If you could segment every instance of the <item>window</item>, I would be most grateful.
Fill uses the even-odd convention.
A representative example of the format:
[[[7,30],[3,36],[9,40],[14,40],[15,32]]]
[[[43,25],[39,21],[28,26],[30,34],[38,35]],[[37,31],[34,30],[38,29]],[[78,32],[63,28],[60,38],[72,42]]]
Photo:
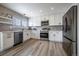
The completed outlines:
[[[22,26],[25,27],[27,26],[27,21],[26,20],[22,20]]]
[[[13,25],[20,26],[21,26],[21,20],[15,19],[13,21]]]

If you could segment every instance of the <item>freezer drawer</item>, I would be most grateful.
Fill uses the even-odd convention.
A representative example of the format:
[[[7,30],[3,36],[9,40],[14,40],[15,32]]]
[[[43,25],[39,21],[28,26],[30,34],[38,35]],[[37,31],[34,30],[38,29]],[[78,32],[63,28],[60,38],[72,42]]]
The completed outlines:
[[[64,38],[63,43],[63,48],[67,55],[70,56],[76,56],[76,42],[71,41],[64,37],[63,40]]]

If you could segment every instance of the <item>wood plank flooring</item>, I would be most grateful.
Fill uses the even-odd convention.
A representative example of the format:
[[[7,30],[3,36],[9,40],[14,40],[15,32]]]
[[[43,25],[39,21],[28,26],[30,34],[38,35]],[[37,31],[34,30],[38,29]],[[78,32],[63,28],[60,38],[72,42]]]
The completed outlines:
[[[62,47],[62,43],[54,42],[47,41],[43,41],[35,39],[31,39],[27,41],[14,47],[0,53],[1,56],[66,56],[66,54],[63,49]]]

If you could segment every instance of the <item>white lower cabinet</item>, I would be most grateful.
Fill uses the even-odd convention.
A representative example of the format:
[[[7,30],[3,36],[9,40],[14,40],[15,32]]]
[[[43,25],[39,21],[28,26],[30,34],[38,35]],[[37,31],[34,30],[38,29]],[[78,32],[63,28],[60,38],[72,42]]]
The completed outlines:
[[[23,42],[29,39],[30,39],[31,33],[31,31],[29,30],[24,30],[23,33]]]
[[[23,33],[23,42],[31,38],[40,39],[40,31],[38,30],[24,30]]]
[[[9,31],[5,32],[0,32],[0,51],[6,50],[7,49],[13,46],[14,44],[14,33]]]
[[[38,30],[32,30],[32,37],[30,38],[40,39],[40,31]]]
[[[49,31],[49,39],[50,41],[61,42],[63,41],[62,35],[62,31]]]

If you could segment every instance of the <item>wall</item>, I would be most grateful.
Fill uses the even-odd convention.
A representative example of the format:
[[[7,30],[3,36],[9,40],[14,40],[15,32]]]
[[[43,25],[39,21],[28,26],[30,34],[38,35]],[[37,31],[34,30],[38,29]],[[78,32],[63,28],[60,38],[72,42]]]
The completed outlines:
[[[0,53],[2,51],[3,47],[3,41],[2,38],[3,40],[3,35],[1,31],[0,34]]]
[[[3,13],[7,14],[5,13],[7,13],[13,16],[13,22],[15,19],[20,20],[24,20],[28,21],[28,18],[23,16],[23,15],[20,14],[16,12],[4,7],[5,6],[0,5],[0,14]],[[4,26],[0,26],[1,27],[0,30],[0,31],[3,30],[9,30],[11,26],[5,26],[4,24]],[[17,24],[18,24],[18,23],[17,22]],[[27,23],[27,25],[28,25],[28,24]]]

